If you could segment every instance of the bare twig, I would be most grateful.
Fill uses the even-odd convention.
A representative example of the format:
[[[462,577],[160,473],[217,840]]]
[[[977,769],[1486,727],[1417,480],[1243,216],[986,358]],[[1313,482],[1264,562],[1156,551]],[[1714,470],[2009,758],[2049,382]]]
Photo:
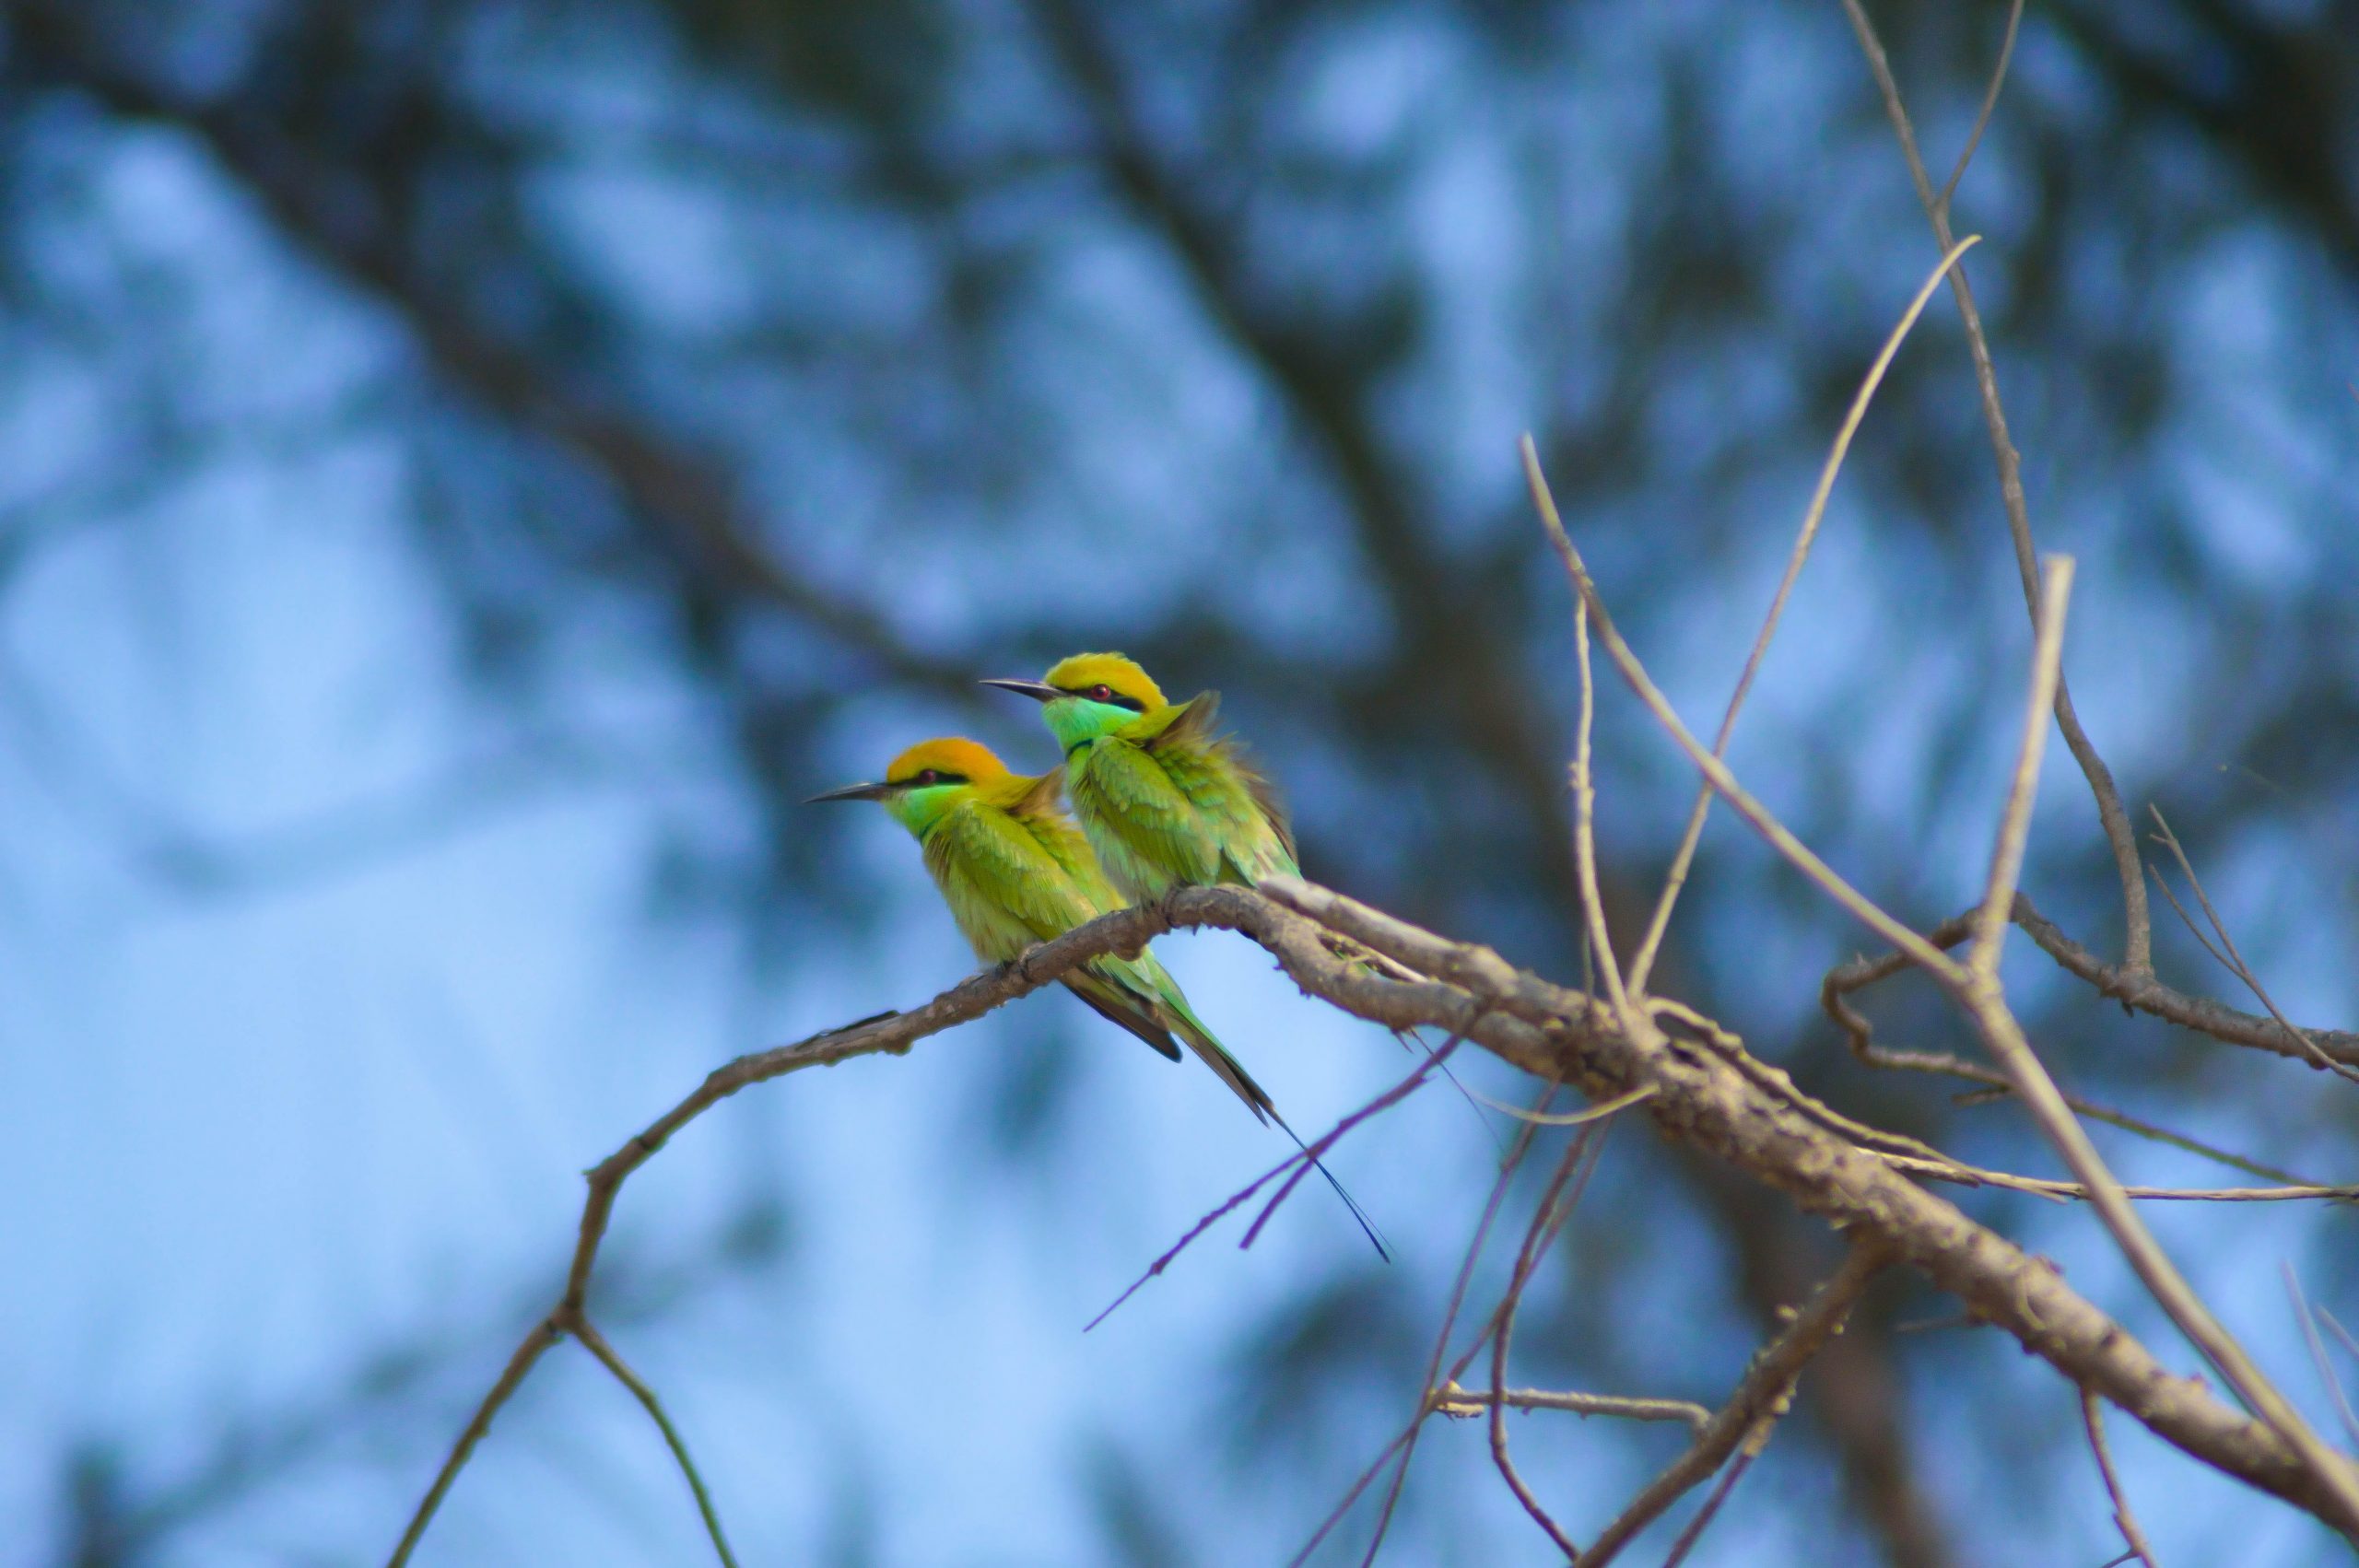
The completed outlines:
[[[1605,1117],[1652,1096],[1657,1092],[1652,1085],[1643,1085],[1602,1104],[1590,1106],[1578,1112],[1548,1113],[1532,1111],[1470,1091],[1471,1097],[1520,1121],[1539,1127],[1576,1127]]]
[[[2067,684],[2059,678],[2053,705],[2059,728],[2089,784],[2117,867],[2125,909],[2125,954],[2122,967],[2132,975],[2152,972],[2151,925],[2143,872],[2131,825],[2112,775],[2077,720]],[[1987,335],[1964,268],[1954,268],[1948,275],[1966,332],[1981,406],[1999,473],[2002,498],[2027,606],[2036,626],[2040,619],[2039,569],[2021,475],[2020,457],[2009,433]],[[1945,194],[1934,191],[1884,47],[1859,0],[1842,2],[1869,64],[1938,243],[1945,252],[1954,243]]]
[[[1928,1179],[1961,1185],[1995,1187],[2062,1200],[2087,1199],[2090,1191],[2083,1184],[2034,1177],[1967,1164],[1953,1160],[1929,1161],[1879,1150],[1871,1152],[1897,1168]],[[2237,1202],[2308,1201],[2359,1202],[2359,1185],[2328,1186],[2300,1185],[2263,1188],[2216,1188],[2123,1186],[2123,1196],[2141,1200]]]
[[[2104,1428],[2101,1405],[2096,1395],[2085,1389],[2079,1396],[2085,1432],[2113,1508],[2113,1516],[2127,1546],[2126,1554],[2116,1562],[2125,1562],[2134,1558],[2147,1568],[2160,1568],[2128,1502],[2112,1462]]]
[[[1473,1417],[1495,1403],[1514,1409],[1565,1411],[1587,1417],[1602,1416],[1649,1422],[1680,1422],[1699,1432],[1712,1415],[1705,1407],[1688,1400],[1639,1397],[1608,1396],[1575,1391],[1507,1388],[1495,1393],[1485,1389],[1467,1389],[1451,1381],[1436,1393],[1433,1407],[1436,1413],[1455,1417]]]
[[[2009,1080],[1995,1069],[1943,1052],[1899,1051],[1875,1046],[1872,1023],[1845,1000],[1848,994],[1913,965],[1913,958],[1896,951],[1874,958],[1860,957],[1830,969],[1821,983],[1821,1006],[1844,1032],[1850,1050],[1861,1062],[1875,1068],[1942,1075],[1979,1083],[2003,1096],[2013,1094]],[[2295,1188],[2318,1186],[2289,1171],[2178,1133],[2068,1091],[2065,1099],[2076,1114],[2271,1181]],[[2014,922],[2071,972],[2083,975],[2101,989],[2121,981],[2120,973],[2073,943],[2033,908],[2027,896],[2018,892],[2013,904]],[[1971,912],[1942,922],[1926,935],[1935,946],[1949,947],[1963,940],[1971,927]],[[2150,978],[2138,983],[2136,990],[2151,1003],[2163,992],[2176,1004],[2225,1013],[2218,1004],[2183,997]],[[2289,1049],[2271,1023],[2236,1013],[2263,1031],[2261,1043],[2283,1052]]]
[[[553,1315],[528,1332],[461,1433],[452,1448],[406,1526],[389,1560],[389,1568],[403,1568],[449,1491],[497,1415],[527,1377],[542,1354],[564,1336]]]
[[[1953,197],[1964,177],[1993,114],[2008,72],[2025,6],[2025,0],[2012,0],[2000,53],[1975,123],[1954,169],[1936,200],[1935,208],[1946,219]]]
[[[569,1330],[641,1405],[658,1429],[689,1486],[716,1553],[724,1568],[736,1568],[711,1496],[682,1438],[654,1392],[619,1356],[601,1333],[585,1316],[575,1315]]]
[[[1750,1467],[1758,1449],[1749,1444],[1726,1466],[1702,1506],[1675,1539],[1664,1561],[1664,1568],[1677,1568],[1685,1562],[1694,1546],[1717,1515],[1736,1484]],[[1765,1444],[1770,1429],[1766,1423],[1759,1430],[1759,1440]]]
[[[1714,1413],[1691,1447],[1643,1490],[1578,1562],[1578,1568],[1602,1568],[1682,1495],[1715,1471],[1742,1446],[1757,1448],[1787,1405],[1802,1369],[1841,1328],[1855,1300],[1894,1257],[1878,1244],[1857,1238],[1843,1265],[1796,1314],[1788,1328],[1757,1353],[1727,1401]]]
[[[2013,912],[2014,923],[2060,965],[2109,999],[2224,1043],[2243,1046],[2307,1061],[2312,1054],[2287,1037],[2283,1027],[2271,1018],[2241,1012],[2209,999],[2189,996],[2157,981],[2151,973],[2132,974],[2125,967],[2108,965],[2044,918],[2026,896],[2018,893]],[[2304,1027],[2295,1033],[2316,1051],[2343,1065],[2359,1065],[2359,1034]]]
[[[1529,1124],[1521,1127],[1500,1168],[1461,1261],[1426,1369],[1425,1387],[1434,1387],[1474,1271],[1514,1175],[1537,1134],[1537,1128]],[[1407,1465],[1430,1408],[1429,1399],[1374,1457],[1335,1504],[1308,1540],[1288,1562],[1287,1568],[1298,1568],[1336,1527],[1378,1475],[1400,1457],[1381,1508],[1370,1551],[1380,1542],[1405,1480]],[[1453,1385],[1472,1362],[1481,1340],[1454,1363],[1446,1380]],[[1535,1110],[1555,1097],[1558,1085],[1552,1078],[1535,1102]]]
[[[2048,562],[2046,588],[2041,600],[2029,705],[1982,903],[1977,915],[1966,964],[1975,984],[1996,998],[2000,989],[1998,972],[2013,894],[2020,877],[2048,726],[2048,717],[2061,673],[2060,665],[2066,607],[2074,573],[2071,558],[2058,556]]]
[[[1318,1160],[1349,1130],[1405,1098],[1422,1084],[1428,1071],[1445,1068],[1448,1058],[1461,1043],[1463,1035],[1454,1035],[1402,1081],[1343,1118],[1322,1137],[1301,1150],[1298,1166],[1266,1204],[1239,1242],[1240,1248],[1250,1248],[1283,1202],[1311,1170],[1320,1169]]]
[[[1848,448],[1886,371],[1944,275],[1980,237],[1971,235],[1953,247],[1920,286],[1864,377],[1832,444],[1772,601],[1729,702],[1714,743],[1714,755],[1725,756],[1739,714],[1766,655],[1791,591],[1807,559]],[[1630,965],[1628,981],[1630,990],[1642,996],[1672,914],[1692,864],[1713,796],[1708,784],[1699,788],[1644,937]]]
[[[1510,1492],[1568,1562],[1579,1556],[1579,1550],[1525,1482],[1511,1459],[1506,1420],[1506,1366],[1521,1295],[1536,1268],[1543,1238],[1551,1232],[1558,1195],[1579,1171],[1585,1176],[1598,1143],[1593,1128],[1584,1127],[1569,1141],[1559,1165],[1539,1200],[1499,1306],[1491,1338],[1492,1344],[1488,1440],[1495,1465]]]
[[[1596,866],[1594,826],[1595,796],[1590,764],[1591,735],[1594,711],[1594,687],[1590,665],[1586,604],[1576,603],[1575,624],[1579,702],[1575,753],[1569,775],[1576,808],[1575,855],[1579,904],[1596,969],[1602,977],[1609,1000],[1623,1030],[1637,1038],[1649,1027],[1631,1003],[1632,988],[1626,987],[1614,954],[1602,903]]]
[[[2282,1264],[2283,1279],[2314,1365],[2330,1395],[2347,1440],[2359,1447],[2359,1414],[2355,1414],[2330,1362],[2318,1326],[2318,1316],[2307,1301],[2290,1259]]]
[[[2243,956],[2204,890],[2185,850],[2157,807],[2150,807],[2158,828],[2157,838],[2170,850],[2195,895],[2221,947],[2212,955],[2243,982],[2303,1055],[2314,1064],[2359,1083],[2359,1069],[2336,1061],[2290,1022],[2272,1000]]]

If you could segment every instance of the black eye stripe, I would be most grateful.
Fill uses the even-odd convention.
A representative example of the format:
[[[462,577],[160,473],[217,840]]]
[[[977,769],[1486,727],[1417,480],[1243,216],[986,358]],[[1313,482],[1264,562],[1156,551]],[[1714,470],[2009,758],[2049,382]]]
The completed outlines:
[[[1104,698],[1091,697],[1089,688],[1056,687],[1063,695],[1087,700],[1099,701],[1135,712],[1144,712],[1144,701],[1114,693]]]
[[[928,768],[903,781],[903,787],[930,787],[939,785],[965,784],[970,781],[966,776]]]

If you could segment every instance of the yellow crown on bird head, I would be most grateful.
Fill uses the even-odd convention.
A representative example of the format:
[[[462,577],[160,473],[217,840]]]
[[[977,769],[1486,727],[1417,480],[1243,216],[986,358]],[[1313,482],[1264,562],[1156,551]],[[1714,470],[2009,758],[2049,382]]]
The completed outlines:
[[[992,784],[1011,777],[1010,771],[990,748],[965,737],[933,738],[911,746],[893,759],[886,771],[886,783],[896,786],[948,783]]]
[[[1115,651],[1075,654],[1058,662],[1046,673],[1044,683],[1064,693],[1135,707],[1144,713],[1168,706],[1160,687],[1137,662]]]

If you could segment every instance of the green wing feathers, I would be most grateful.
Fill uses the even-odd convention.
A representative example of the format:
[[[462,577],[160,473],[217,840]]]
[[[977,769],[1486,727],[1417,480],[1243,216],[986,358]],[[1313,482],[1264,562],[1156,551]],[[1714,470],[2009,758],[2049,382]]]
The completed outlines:
[[[1121,905],[1078,828],[1054,811],[1022,814],[979,801],[946,813],[924,837],[924,860],[956,920],[980,959],[998,964]],[[1178,1040],[1187,1044],[1260,1117],[1267,1114],[1269,1099],[1192,1013],[1175,981],[1150,953],[1133,960],[1109,954],[1065,976],[1063,982],[1085,1004],[1173,1060],[1180,1056]]]
[[[980,958],[988,963],[1006,962],[1038,942],[1049,940],[1117,906],[1092,897],[1093,890],[1076,879],[1029,823],[994,807],[972,802],[946,813],[923,837],[924,860],[960,929]]]
[[[1069,770],[1068,790],[1093,848],[1113,883],[1133,901],[1158,897],[1176,883],[1196,884],[1218,882],[1219,848],[1201,829],[1199,810],[1175,779],[1164,757],[1127,740],[1111,736],[1091,745]]]
[[[1109,863],[1118,881],[1127,883],[1121,861],[1133,857],[1149,863],[1164,883],[1256,883],[1271,874],[1297,874],[1297,858],[1287,813],[1269,780],[1251,766],[1236,741],[1218,733],[1219,694],[1206,691],[1189,701],[1150,713],[1086,754],[1082,770],[1096,787],[1088,804],[1077,790],[1074,802],[1094,837],[1120,840],[1121,848]]]

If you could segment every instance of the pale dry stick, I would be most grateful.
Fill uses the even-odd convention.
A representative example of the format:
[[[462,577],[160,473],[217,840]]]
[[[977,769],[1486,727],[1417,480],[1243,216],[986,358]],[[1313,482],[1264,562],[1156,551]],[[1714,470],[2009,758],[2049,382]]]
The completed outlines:
[[[722,1568],[737,1568],[711,1497],[680,1435],[653,1390],[620,1357],[589,1319],[577,1316],[570,1326],[570,1333],[636,1398],[656,1426],[690,1488],[705,1527]]]
[[[2333,1369],[2318,1327],[2318,1321],[2302,1290],[2291,1260],[2283,1260],[2281,1266],[2284,1284],[2315,1367],[2329,1390],[2346,1436],[2355,1445],[2359,1445],[2359,1414],[2355,1414]]]
[[[2025,0],[2012,0],[2000,53],[1975,123],[1954,169],[1936,200],[1938,210],[1946,217],[1954,193],[1969,166],[1993,114],[2008,72],[2025,6]]]
[[[1436,1413],[1460,1418],[1473,1417],[1496,1402],[1513,1409],[1561,1411],[1587,1417],[1602,1416],[1647,1422],[1679,1422],[1698,1432],[1709,1420],[1712,1412],[1697,1403],[1673,1398],[1598,1395],[1586,1392],[1509,1388],[1494,1395],[1484,1389],[1467,1389],[1451,1381],[1436,1393],[1433,1408]]]
[[[2132,827],[2112,775],[2081,725],[2066,683],[2060,678],[2053,701],[2058,726],[2089,785],[2117,867],[2126,912],[2123,969],[2133,975],[2152,974],[2151,921],[2142,867]],[[1981,406],[1999,472],[2002,499],[2027,605],[2036,626],[2040,619],[2040,575],[2021,474],[2021,463],[2005,418],[1987,334],[1964,269],[1948,274],[1966,333]],[[1866,57],[1939,245],[1945,250],[1954,242],[1945,201],[1935,193],[1881,41],[1858,0],[1841,0]]]
[[[2113,1516],[2128,1549],[2118,1563],[2135,1558],[2147,1568],[2160,1568],[2128,1502],[2110,1457],[2098,1395],[2087,1389],[2080,1390],[2080,1401],[2085,1431],[2113,1509]]]
[[[1084,1326],[1083,1333],[1091,1332],[1173,1262],[1216,1223],[1245,1204],[1266,1185],[1290,1170],[1295,1173],[1252,1223],[1240,1244],[1240,1249],[1250,1246],[1278,1207],[1309,1170],[1317,1168],[1317,1158],[1360,1121],[1397,1103],[1422,1084],[1426,1073],[1438,1068],[1447,1073],[1447,1058],[1463,1041],[1462,1034],[1453,1032],[1438,1051],[1427,1050],[1427,1059],[1404,1081],[1349,1115],[1314,1143],[1304,1144],[1203,1215],[1162,1253],[1111,1302]]]
[[[1945,274],[1980,237],[1969,236],[1952,248],[1922,283],[1861,380],[1827,455],[1768,610],[1731,695],[1714,742],[1714,755],[1725,756],[1737,720],[1812,548],[1848,449],[1888,369]],[[1630,964],[1627,985],[1632,992],[1642,996],[1674,907],[1685,883],[1713,798],[1708,784],[1699,788],[1644,936]]]
[[[2012,904],[2025,854],[2053,695],[2060,680],[2064,622],[2075,566],[2071,556],[2057,556],[2048,559],[2035,649],[2031,702],[2027,708],[2017,757],[1994,847],[1984,897],[1977,915],[1966,965],[1973,984],[1997,1003],[2003,999],[1998,972]]]
[[[2330,1450],[2208,1309],[2145,1227],[2033,1050],[2004,1000],[1995,973],[1960,965],[1860,893],[1782,825],[1687,729],[1620,635],[1563,526],[1528,434],[1521,442],[1526,471],[1543,524],[1595,621],[1598,638],[1649,711],[1737,812],[1826,894],[1925,967],[1966,1012],[2023,1103],[2076,1177],[2089,1188],[2089,1200],[2130,1264],[2166,1314],[2266,1425],[2275,1431],[2350,1521],[2359,1521],[2359,1475]],[[2071,581],[2070,559],[2052,560],[2035,660],[2036,710],[2044,714],[2059,671],[2064,610]],[[1993,882],[2005,872],[2012,871],[2004,853],[1994,856]],[[2012,821],[2001,825],[2001,844],[2023,829]],[[2025,729],[2034,738],[2044,736],[2045,720]]]
[[[1905,925],[1859,893],[1738,784],[1731,771],[1691,733],[1621,638],[1563,524],[1539,464],[1535,445],[1528,432],[1520,441],[1527,479],[1548,536],[1573,581],[1578,597],[1596,622],[1599,638],[1644,704],[1716,789],[1748,823],[1845,909],[1945,982],[1955,985],[1964,979],[1966,971]]]
[[[2359,1083],[2359,1070],[2335,1061],[2290,1022],[2271,998],[2242,954],[2208,896],[2186,852],[2157,806],[2149,806],[2159,829],[2159,838],[2172,853],[2195,895],[2209,924],[2225,951],[2224,955],[2216,952],[2214,955],[2248,988],[2271,1016],[2315,1065]]]
[[[461,1471],[497,1415],[524,1381],[542,1354],[564,1337],[553,1316],[533,1326],[457,1438],[452,1450],[413,1515],[388,1562],[388,1568],[403,1568]]]
[[[1863,1236],[1855,1239],[1841,1267],[1794,1316],[1785,1330],[1757,1352],[1727,1400],[1712,1415],[1689,1449],[1641,1491],[1578,1561],[1577,1568],[1602,1568],[1682,1495],[1715,1471],[1741,1447],[1757,1448],[1788,1402],[1801,1373],[1842,1326],[1858,1296],[1895,1257],[1881,1242]]]
[[[1595,795],[1590,766],[1590,750],[1594,707],[1594,693],[1585,606],[1577,606],[1575,628],[1579,701],[1571,782],[1576,807],[1575,843],[1578,883],[1582,913],[1597,970],[1601,972],[1617,1021],[1629,1037],[1643,1040],[1654,1034],[1651,1023],[1631,1003],[1632,988],[1626,986],[1614,954],[1603,908],[1597,871],[1594,837]]]

